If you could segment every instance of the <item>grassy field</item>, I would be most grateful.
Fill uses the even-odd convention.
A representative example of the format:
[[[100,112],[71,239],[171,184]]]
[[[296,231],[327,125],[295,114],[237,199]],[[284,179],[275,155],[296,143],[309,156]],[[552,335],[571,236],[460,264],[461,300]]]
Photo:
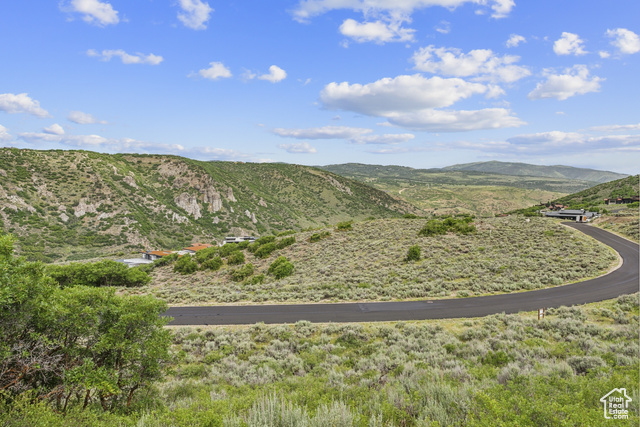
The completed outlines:
[[[126,414],[105,413],[96,408],[59,415],[44,405],[14,405],[9,413],[0,411],[0,425],[8,427],[33,425],[94,426],[330,426],[593,426],[606,425],[600,398],[615,388],[625,388],[631,400],[628,420],[610,420],[611,425],[638,426],[640,393],[639,389],[638,294],[583,306],[549,310],[544,320],[537,320],[536,313],[500,314],[485,318],[364,324],[312,324],[304,321],[291,325],[177,328],[173,330],[173,368],[165,382],[156,385],[144,400]]]
[[[244,263],[253,265],[253,274],[241,281],[233,281],[230,274],[244,267],[225,262],[219,271],[200,271],[185,275],[175,273],[171,265],[155,269],[152,273],[153,281],[146,287],[122,289],[122,293],[148,293],[163,299],[170,304],[189,304],[265,302],[377,301],[477,295],[528,290],[564,284],[600,275],[617,262],[615,254],[608,248],[581,233],[563,226],[558,222],[543,218],[504,217],[474,220],[478,233],[465,235],[452,234],[428,237],[417,235],[427,221],[423,219],[402,219],[376,220],[353,223],[351,231],[337,231],[332,228],[294,234],[295,243],[262,259],[244,249]],[[278,256],[284,256],[294,264],[293,275],[278,280],[266,271]],[[409,247],[415,245],[420,248],[421,260],[405,262]],[[324,232],[329,234],[312,244],[310,237]]]

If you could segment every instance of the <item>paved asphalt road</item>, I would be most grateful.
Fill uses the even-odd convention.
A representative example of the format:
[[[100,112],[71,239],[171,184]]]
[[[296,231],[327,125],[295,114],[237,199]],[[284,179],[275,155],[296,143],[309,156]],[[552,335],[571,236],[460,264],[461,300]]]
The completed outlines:
[[[545,308],[594,302],[616,297],[620,295],[638,292],[640,287],[639,270],[639,249],[638,245],[601,229],[584,224],[572,223],[564,223],[610,246],[620,254],[624,264],[616,270],[604,276],[578,283],[539,290],[509,294],[454,299],[396,302],[272,305],[232,306],[170,307],[165,314],[174,318],[170,325],[214,325],[268,323],[293,323],[300,320],[307,320],[313,322],[359,322],[413,320],[470,317],[478,317],[501,312],[512,313],[523,311],[534,311],[540,308]]]

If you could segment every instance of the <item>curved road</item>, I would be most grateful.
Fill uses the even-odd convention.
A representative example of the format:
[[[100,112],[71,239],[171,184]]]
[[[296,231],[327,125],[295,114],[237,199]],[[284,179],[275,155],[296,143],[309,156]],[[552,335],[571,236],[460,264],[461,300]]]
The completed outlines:
[[[478,297],[437,300],[428,301],[314,304],[234,306],[170,307],[165,314],[174,318],[170,325],[217,325],[267,323],[293,323],[300,320],[307,320],[313,322],[360,322],[414,320],[469,317],[478,317],[502,312],[511,313],[522,311],[534,311],[540,308],[545,308],[594,302],[616,297],[620,295],[638,292],[640,284],[639,273],[639,245],[601,229],[584,224],[574,223],[564,223],[611,247],[619,253],[623,261],[622,266],[609,274],[593,279],[573,284],[526,292]]]

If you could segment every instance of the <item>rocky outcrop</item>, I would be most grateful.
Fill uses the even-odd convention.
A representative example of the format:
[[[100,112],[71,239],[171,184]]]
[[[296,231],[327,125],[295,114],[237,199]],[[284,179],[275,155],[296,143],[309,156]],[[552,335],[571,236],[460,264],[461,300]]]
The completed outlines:
[[[137,189],[138,188],[139,188],[133,176],[128,175],[123,178],[123,181],[130,186]]]
[[[236,198],[234,196],[233,191],[231,187],[230,186],[227,190],[227,193],[226,198],[231,202],[237,202]]]
[[[264,207],[268,207],[267,203],[266,203],[262,197],[261,197],[258,203],[259,205]]]
[[[184,192],[177,196],[174,200],[177,206],[183,209],[190,215],[194,217],[194,219],[198,219],[203,216],[201,214],[201,209],[197,201],[197,197]]]
[[[204,203],[209,203],[208,210],[211,212],[219,212],[222,208],[222,199],[220,193],[216,190],[214,186],[210,185],[201,190],[203,194],[203,199]]]
[[[84,199],[81,199],[78,205],[73,208],[74,210],[74,215],[79,218],[83,216],[87,213],[97,213],[97,208],[98,208],[100,204],[95,204],[91,203],[87,204]]]
[[[333,177],[329,175],[325,175],[324,177],[329,183],[340,191],[348,194],[351,195],[353,194],[350,188],[347,186],[341,183]]]

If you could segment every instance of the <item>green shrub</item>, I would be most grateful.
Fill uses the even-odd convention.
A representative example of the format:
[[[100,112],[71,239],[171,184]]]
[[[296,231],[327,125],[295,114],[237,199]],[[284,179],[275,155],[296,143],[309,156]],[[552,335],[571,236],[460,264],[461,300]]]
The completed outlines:
[[[230,254],[227,259],[227,263],[230,265],[236,265],[243,264],[245,261],[245,257],[244,253],[240,251],[237,251]]]
[[[198,270],[198,264],[194,261],[190,255],[183,255],[176,261],[174,267],[173,271],[184,275],[193,273]]]
[[[52,265],[47,267],[47,272],[61,287],[74,286],[88,286],[92,287],[115,286],[133,287],[146,285],[151,281],[151,277],[144,270],[137,267],[130,268],[123,263],[109,260],[92,263],[73,263],[65,265]]]
[[[419,245],[414,245],[409,248],[407,255],[405,259],[407,261],[416,261],[420,260],[421,256],[421,249]]]
[[[225,244],[219,248],[219,252],[220,256],[224,258],[229,256],[230,255],[235,252],[241,251],[241,248],[235,243],[229,243]]]
[[[195,258],[198,263],[202,263],[207,260],[217,256],[219,252],[219,248],[217,247],[211,247],[204,249],[200,250],[195,253]]]
[[[282,249],[295,243],[296,242],[296,238],[294,237],[290,237],[283,239],[279,240],[276,244],[277,249]]]
[[[215,271],[219,270],[222,266],[223,262],[222,258],[218,257],[214,257],[206,260],[200,265],[201,270],[206,270],[206,269],[210,270]]]
[[[339,231],[347,231],[352,230],[352,225],[353,221],[344,221],[346,222],[341,222],[336,225],[336,229]]]
[[[417,219],[418,217],[417,215],[409,213],[407,213],[403,215],[402,218],[409,219]]]
[[[259,258],[263,259],[269,257],[273,251],[274,251],[278,248],[277,247],[275,243],[267,243],[263,245],[262,245],[255,251],[254,255]]]
[[[265,244],[274,242],[276,239],[276,237],[274,236],[264,236],[259,238],[254,242],[259,246],[263,245]]]
[[[284,256],[280,256],[271,264],[267,272],[272,275],[277,279],[280,279],[291,275],[294,269],[294,265]]]
[[[249,263],[238,269],[232,271],[230,275],[232,280],[238,282],[240,282],[252,275],[253,275],[254,271],[254,267],[253,264]]]
[[[432,219],[428,221],[423,228],[419,231],[418,235],[426,237],[445,234],[448,232],[453,232],[459,234],[468,234],[476,232],[476,227],[471,222],[473,221],[473,217],[467,215],[456,218],[452,217],[447,217],[440,219]]]
[[[328,231],[326,231],[319,233],[315,233],[310,236],[309,241],[311,243],[317,242],[321,240],[330,236],[332,234]]]

